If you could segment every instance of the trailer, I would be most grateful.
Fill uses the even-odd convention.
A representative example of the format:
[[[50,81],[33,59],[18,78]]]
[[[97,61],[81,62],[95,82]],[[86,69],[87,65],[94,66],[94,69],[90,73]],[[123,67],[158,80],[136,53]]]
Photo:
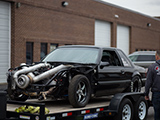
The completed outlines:
[[[49,101],[44,101],[40,102],[29,100],[31,101],[24,102],[14,101],[8,100],[6,103],[6,113],[5,119],[8,120],[79,120],[100,119],[104,119],[102,118],[109,120],[145,120],[147,116],[148,112],[148,107],[151,105],[144,98],[144,94],[142,93],[132,92],[134,93],[129,92],[131,93],[119,93],[113,96],[104,97],[92,99],[86,107],[78,108],[73,108],[69,103],[67,100]],[[23,113],[18,113],[14,111],[16,107],[21,106],[19,105],[24,105],[39,106],[40,110],[39,114]],[[45,107],[46,107],[50,110],[50,114],[45,114]]]

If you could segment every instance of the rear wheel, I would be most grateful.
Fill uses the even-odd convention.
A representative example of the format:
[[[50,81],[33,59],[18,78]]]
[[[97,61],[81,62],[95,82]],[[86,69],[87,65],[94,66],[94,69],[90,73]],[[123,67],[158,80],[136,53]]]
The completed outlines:
[[[126,98],[121,102],[121,103],[117,114],[114,119],[115,120],[133,120],[133,106],[130,100]]]
[[[74,76],[70,83],[68,93],[69,97],[69,101],[72,106],[75,107],[82,107],[86,106],[90,98],[90,93],[91,89],[89,81],[87,77],[83,75],[78,75]]]
[[[137,76],[133,77],[133,78],[131,82],[131,92],[141,92],[142,82],[141,84],[141,79]]]

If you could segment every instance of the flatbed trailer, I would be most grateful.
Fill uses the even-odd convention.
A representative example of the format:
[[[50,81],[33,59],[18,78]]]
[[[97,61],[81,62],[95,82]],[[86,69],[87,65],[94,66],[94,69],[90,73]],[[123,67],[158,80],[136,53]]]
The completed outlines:
[[[145,101],[143,93],[120,93],[113,96],[97,98],[91,100],[86,107],[80,108],[73,108],[69,103],[67,100],[49,101],[45,101],[39,102],[31,100],[30,100],[26,102],[12,101],[8,100],[7,102],[6,109],[6,120],[20,120],[18,119],[27,120],[78,120],[97,119],[101,119],[103,118],[109,120],[107,119],[124,120],[145,120],[148,113],[148,107],[149,105],[147,101]],[[23,113],[18,113],[14,111],[17,107],[23,105],[40,106],[40,112],[39,114]],[[45,107],[46,107],[50,110],[50,114],[45,114]]]

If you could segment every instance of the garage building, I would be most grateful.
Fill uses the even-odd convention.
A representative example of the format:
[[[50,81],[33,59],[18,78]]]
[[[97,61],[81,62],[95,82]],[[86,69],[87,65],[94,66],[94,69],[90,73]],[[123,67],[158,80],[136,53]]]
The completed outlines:
[[[24,62],[30,63],[38,61],[42,58],[47,54],[58,46],[65,45],[80,45],[100,45],[110,47],[117,47],[123,50],[127,54],[131,53],[138,50],[155,50],[160,49],[160,19],[152,17],[133,11],[98,0],[37,0],[0,0],[0,67],[0,83],[4,83],[6,80],[6,72],[9,67],[15,67]]]

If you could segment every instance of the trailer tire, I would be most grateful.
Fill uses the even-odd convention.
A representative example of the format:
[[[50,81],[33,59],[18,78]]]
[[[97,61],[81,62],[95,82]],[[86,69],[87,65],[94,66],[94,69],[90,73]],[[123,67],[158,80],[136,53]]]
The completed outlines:
[[[119,109],[117,114],[114,118],[114,120],[133,120],[133,112],[134,112],[132,103],[129,99],[125,98],[124,98],[120,104]]]
[[[91,91],[90,83],[87,77],[83,75],[78,75],[74,76],[72,80],[70,82],[69,86],[68,95],[70,104],[74,107],[82,107],[86,106],[90,98],[90,92],[91,94],[90,90]]]
[[[137,120],[146,120],[146,119],[148,112],[148,105],[145,99],[143,98],[145,97],[140,97],[138,101],[136,101],[136,103],[134,105],[134,119]]]

